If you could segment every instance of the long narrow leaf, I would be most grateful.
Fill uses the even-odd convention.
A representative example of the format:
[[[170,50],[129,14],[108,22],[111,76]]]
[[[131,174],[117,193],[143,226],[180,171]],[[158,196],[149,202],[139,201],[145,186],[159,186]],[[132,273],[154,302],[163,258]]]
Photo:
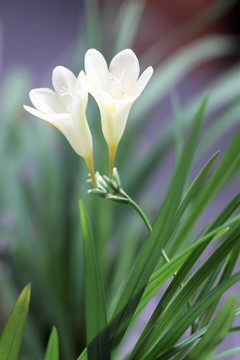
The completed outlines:
[[[208,181],[202,190],[199,194],[191,210],[191,213],[184,225],[175,238],[168,251],[171,256],[177,251],[191,230],[204,209],[210,201],[217,191],[224,183],[230,175],[235,168],[236,164],[240,162],[240,130],[239,130],[230,144],[226,152],[223,156],[217,167]]]
[[[9,360],[17,360],[21,345],[29,306],[30,297],[31,289],[31,285],[29,284],[24,288],[19,296],[17,301],[14,306],[5,326],[0,340],[0,359]]]
[[[168,296],[169,291],[166,291],[166,295],[162,298],[147,325],[143,333],[145,337],[141,336],[133,351],[131,359],[138,359],[149,351],[159,338],[163,332],[168,327],[179,312],[187,302],[196,292],[201,285],[212,272],[215,268],[229,253],[239,239],[240,229],[236,224],[226,238],[196,272],[187,282],[169,305],[168,304],[170,300]],[[184,265],[182,271],[184,273]],[[148,332],[150,328],[152,332]],[[176,281],[173,278],[173,283]],[[162,313],[162,316],[158,316]]]
[[[197,141],[199,132],[204,115],[206,103],[206,98],[204,98],[200,106],[194,121],[189,139],[185,147],[181,158],[179,162],[168,192],[163,204],[157,216],[152,232],[149,236],[139,256],[114,312],[110,326],[112,339],[113,348],[121,339],[131,321],[133,315],[149,278],[161,255],[162,248],[164,248],[173,231],[172,224],[175,213],[179,205],[183,190],[189,171]]]
[[[223,307],[215,318],[210,326],[202,338],[186,357],[186,360],[208,360],[210,356],[215,350],[225,337],[229,331],[232,324],[237,306],[238,300],[236,295],[232,294],[227,301]]]
[[[163,337],[162,337],[160,341],[146,357],[146,360],[154,359],[158,360],[163,353],[172,347],[175,343],[201,313],[226,291],[237,282],[240,281],[240,271],[209,292],[206,296],[195,303],[190,310],[185,313],[176,323],[175,322]],[[157,354],[159,357],[156,357]]]
[[[230,355],[240,352],[240,347],[236,347],[232,349],[224,352],[215,356],[210,358],[210,360],[226,359],[227,356]]]
[[[57,331],[55,327],[54,326],[50,335],[48,343],[44,360],[59,360],[59,350],[58,335]]]
[[[171,260],[167,263],[162,266],[150,277],[149,282],[143,294],[139,304],[136,311],[135,316],[139,313],[146,304],[167,280],[182,266],[191,253],[194,254],[197,248],[205,243],[209,244],[209,240],[213,241],[225,233],[229,229],[227,228],[221,230],[218,228],[213,232],[208,234],[203,237],[198,241],[194,243]]]
[[[110,350],[107,319],[104,295],[100,269],[94,243],[92,229],[86,210],[82,201],[80,201],[79,204],[83,236],[84,252],[85,276],[85,297],[86,315],[87,337],[87,345],[88,358],[94,360],[110,360]]]

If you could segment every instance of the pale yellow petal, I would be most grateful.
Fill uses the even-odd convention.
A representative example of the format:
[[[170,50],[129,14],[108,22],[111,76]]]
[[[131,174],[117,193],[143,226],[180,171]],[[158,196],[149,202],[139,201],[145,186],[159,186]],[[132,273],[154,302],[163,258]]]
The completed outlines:
[[[127,49],[118,53],[112,60],[109,67],[110,79],[112,74],[112,86],[116,86],[117,84],[121,85],[122,92],[123,92],[122,96],[127,96],[138,78],[140,70],[138,59],[133,51],[129,49]]]
[[[103,56],[98,50],[94,49],[90,49],[86,52],[85,57],[85,71],[86,75],[90,78],[95,88],[98,89],[98,88],[107,91],[108,89],[108,67],[106,62]]]
[[[32,103],[38,110],[44,113],[61,113],[66,111],[66,109],[64,105],[60,100],[58,95],[52,90],[47,88],[37,88],[39,89],[34,89],[30,91],[29,96]]]
[[[138,80],[133,88],[132,87],[131,94],[134,95],[139,96],[144,89],[151,77],[153,73],[153,68],[150,66],[144,71]]]

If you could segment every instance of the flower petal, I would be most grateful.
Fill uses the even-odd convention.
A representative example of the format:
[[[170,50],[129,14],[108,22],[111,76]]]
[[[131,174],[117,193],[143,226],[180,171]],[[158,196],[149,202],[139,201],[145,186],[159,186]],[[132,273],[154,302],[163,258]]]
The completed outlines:
[[[68,113],[58,113],[60,114],[52,113],[43,113],[40,111],[34,108],[24,105],[24,109],[33,115],[48,122],[53,124],[54,125],[59,128],[65,126],[67,121],[67,123],[72,120],[71,117],[72,116]],[[58,124],[58,126],[55,125]]]
[[[136,97],[128,97],[123,99],[115,100],[108,94],[106,92],[99,90],[95,90],[92,94],[98,104],[100,110],[101,118],[101,122],[103,134],[108,145],[112,145],[117,146],[123,134],[126,124],[129,112],[133,103],[136,99]]]
[[[85,115],[87,105],[88,101],[88,92],[85,90],[82,89],[78,91],[73,100],[72,106],[72,110],[73,118],[74,118],[78,119],[79,117],[83,118]]]
[[[45,114],[38,110],[34,108],[30,107],[26,105],[23,106],[26,111],[35,116],[39,118],[44,119],[46,118],[46,114]]]
[[[44,113],[59,113],[66,112],[66,111],[63,104],[60,100],[58,95],[52,90],[47,88],[37,88],[39,89],[34,89],[30,91],[29,96],[33,105],[40,111]]]
[[[76,80],[75,89],[75,95],[79,90],[83,89],[84,86],[83,86],[85,78],[86,78],[86,76],[83,70],[81,70]]]
[[[92,154],[92,138],[91,134],[86,117],[86,110],[88,99],[88,93],[84,90],[80,90],[75,96],[73,101],[72,106],[73,121],[75,130],[71,138],[76,138],[76,143],[75,147],[78,149],[78,153],[86,159]]]
[[[88,137],[88,142],[84,139],[85,133],[80,132],[79,129],[74,126],[73,120],[71,114],[67,113],[55,114],[44,114],[36,109],[24,105],[25,110],[34,115],[48,122],[54,126],[61,131],[68,141],[73,148],[76,153],[84,158],[92,154],[92,139],[90,133],[90,141]],[[86,145],[87,142],[87,147]]]
[[[115,77],[118,82],[120,82],[123,93],[124,91],[124,96],[127,96],[134,84],[137,80],[139,75],[140,69],[138,60],[134,52],[130,49],[126,49],[118,53],[112,60],[110,64],[109,71],[113,77],[113,81]]]
[[[144,89],[151,77],[153,73],[153,68],[150,66],[144,71],[138,80],[133,88],[132,87],[131,94],[134,95],[139,96]]]
[[[76,79],[75,75],[68,69],[62,66],[58,66],[54,68],[52,75],[52,80],[53,86],[56,92],[60,95],[62,100],[66,105],[70,104],[75,93],[75,89]]]
[[[103,56],[100,52],[95,49],[90,49],[86,52],[85,57],[85,70],[86,74],[91,80],[95,88],[100,88],[103,90],[107,91],[108,89],[108,67],[106,62]]]

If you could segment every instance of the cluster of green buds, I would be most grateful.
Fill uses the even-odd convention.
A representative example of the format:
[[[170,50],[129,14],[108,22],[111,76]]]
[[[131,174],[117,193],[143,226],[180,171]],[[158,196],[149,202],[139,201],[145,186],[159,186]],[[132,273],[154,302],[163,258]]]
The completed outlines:
[[[116,166],[113,170],[113,175],[111,178],[105,175],[101,175],[98,171],[95,174],[96,181],[97,183],[97,187],[88,190],[89,195],[90,194],[95,195],[115,201],[120,202],[128,202],[128,196],[123,190],[121,186],[121,182]],[[92,183],[92,180],[90,174],[89,175],[88,182]]]

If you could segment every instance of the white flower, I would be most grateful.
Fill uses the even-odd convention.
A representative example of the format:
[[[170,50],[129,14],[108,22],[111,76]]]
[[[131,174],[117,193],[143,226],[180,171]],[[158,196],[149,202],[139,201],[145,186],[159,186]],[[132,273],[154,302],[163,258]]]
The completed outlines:
[[[153,70],[151,66],[146,69],[138,79],[140,70],[138,59],[132,50],[128,49],[119,52],[111,61],[109,68],[102,54],[95,49],[89,49],[85,56],[85,73],[80,73],[80,81],[83,87],[86,88],[95,99],[99,107],[101,116],[102,130],[109,149],[110,169],[111,176],[114,165],[116,150],[125,128],[129,112],[133,103],[139,96],[152,76]]]
[[[24,108],[32,114],[50,123],[59,129],[65,136],[73,148],[86,162],[92,177],[93,183],[96,186],[93,165],[93,159],[92,152],[93,150],[91,133],[86,118],[86,110],[88,99],[88,95],[87,91],[81,88],[80,84],[79,75],[77,79],[72,72],[63,66],[58,66],[53,70],[52,79],[54,90],[46,88],[40,88],[31,90],[29,94],[31,101],[35,108],[24,105]]]

